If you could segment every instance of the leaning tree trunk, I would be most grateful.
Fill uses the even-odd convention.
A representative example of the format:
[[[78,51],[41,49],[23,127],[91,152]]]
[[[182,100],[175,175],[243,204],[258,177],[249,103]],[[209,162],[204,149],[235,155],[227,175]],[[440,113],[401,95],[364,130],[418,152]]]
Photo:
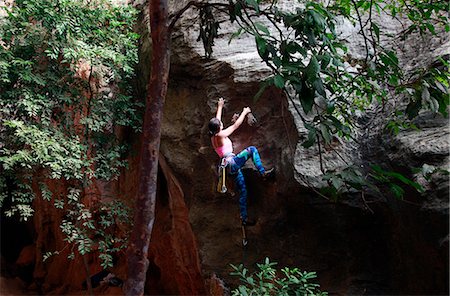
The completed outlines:
[[[160,144],[162,112],[167,89],[170,64],[169,60],[170,54],[168,23],[168,7],[167,0],[151,0],[149,5],[150,11],[150,21],[152,44],[151,74],[148,89],[143,129],[143,138],[141,152],[138,192],[135,205],[134,224],[129,243],[127,260],[128,268],[128,277],[124,289],[125,295],[143,295],[147,271],[149,263],[147,257],[151,235],[155,217],[155,209],[157,182],[158,160]]]

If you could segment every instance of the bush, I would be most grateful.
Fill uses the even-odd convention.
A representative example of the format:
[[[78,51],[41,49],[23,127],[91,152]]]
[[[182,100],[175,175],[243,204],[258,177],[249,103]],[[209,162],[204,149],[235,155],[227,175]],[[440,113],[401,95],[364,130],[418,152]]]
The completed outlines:
[[[274,268],[277,264],[276,262],[270,262],[269,258],[266,258],[264,263],[260,264],[256,264],[259,270],[251,274],[250,275],[248,269],[244,268],[242,264],[237,267],[231,264],[232,267],[235,271],[231,273],[231,275],[238,276],[243,283],[232,291],[232,295],[305,295],[328,295],[328,293],[319,290],[320,285],[308,282],[312,279],[316,278],[316,273],[303,271],[297,268],[283,268],[279,271]]]

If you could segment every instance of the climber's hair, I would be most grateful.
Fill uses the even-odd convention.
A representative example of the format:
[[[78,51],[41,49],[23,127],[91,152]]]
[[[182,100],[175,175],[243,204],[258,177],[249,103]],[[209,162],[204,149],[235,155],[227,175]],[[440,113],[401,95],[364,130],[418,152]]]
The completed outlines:
[[[220,131],[221,121],[218,119],[214,117],[209,122],[208,126],[209,130],[209,134],[211,137],[215,135]]]

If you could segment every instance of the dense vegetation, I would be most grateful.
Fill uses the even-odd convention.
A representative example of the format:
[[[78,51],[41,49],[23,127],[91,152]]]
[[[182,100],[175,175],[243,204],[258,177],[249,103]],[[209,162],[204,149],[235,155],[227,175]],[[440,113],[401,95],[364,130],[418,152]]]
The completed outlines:
[[[140,128],[140,119],[136,110],[139,105],[133,101],[131,84],[137,59],[137,35],[132,30],[137,11],[128,6],[113,6],[105,1],[51,0],[33,1],[15,1],[15,5],[6,9],[7,17],[1,20],[0,69],[1,155],[2,173],[0,177],[0,205],[7,201],[10,206],[5,212],[7,216],[15,215],[27,221],[33,214],[32,202],[37,195],[61,211],[63,218],[61,229],[66,236],[67,246],[72,249],[71,257],[75,256],[74,249],[83,254],[90,251],[93,244],[97,245],[104,265],[112,265],[112,253],[126,246],[124,235],[117,237],[113,231],[118,223],[128,223],[129,209],[118,197],[97,196],[88,190],[90,184],[96,180],[106,181],[116,179],[121,169],[126,166],[123,155],[127,148],[115,135],[119,127]],[[54,179],[67,185],[67,192],[55,194],[48,188]],[[61,250],[48,250],[47,256]]]

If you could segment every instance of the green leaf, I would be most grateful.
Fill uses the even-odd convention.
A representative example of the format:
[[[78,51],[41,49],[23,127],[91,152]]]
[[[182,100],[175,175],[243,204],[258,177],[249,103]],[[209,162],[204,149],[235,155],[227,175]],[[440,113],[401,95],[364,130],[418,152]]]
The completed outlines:
[[[332,184],[335,189],[338,190],[341,188],[344,183],[339,177],[333,176],[331,179]]]
[[[444,95],[444,96],[440,98],[439,103],[439,110],[438,110],[444,117],[448,117],[448,107],[450,104],[450,96],[448,95]]]
[[[312,83],[317,79],[320,68],[319,64],[315,56],[313,55],[311,58],[309,63],[305,70],[305,74],[309,82]]]
[[[294,89],[297,93],[301,93],[302,87],[302,82],[298,81],[300,82],[296,82],[291,80],[291,84]]]
[[[250,6],[254,9],[255,9],[256,12],[259,12],[259,5],[257,1],[255,0],[245,0],[245,3]]]
[[[48,188],[45,183],[42,183],[41,182],[40,187],[42,194],[42,198],[47,201],[50,201],[52,197],[52,193]]]
[[[419,192],[423,192],[423,189],[421,185],[411,180],[399,173],[390,171],[386,171],[384,170],[380,167],[376,165],[372,165],[372,169],[377,173],[380,175],[379,181],[380,180],[384,179],[384,180],[388,181],[390,186],[394,184],[390,180],[394,179],[393,178],[398,180],[407,185],[411,186],[417,190]],[[397,191],[399,190],[395,189],[393,189]],[[385,178],[388,177],[390,178]]]
[[[268,54],[267,49],[267,43],[265,39],[259,36],[255,36],[255,40],[257,45],[257,49],[259,54],[261,58],[266,59]]]
[[[389,79],[389,83],[394,86],[397,86],[398,84],[399,77],[397,75],[393,74],[394,75],[391,75]]]
[[[303,82],[301,91],[299,95],[300,95],[300,102],[305,113],[307,114],[311,111],[314,104],[315,93],[313,89],[308,86],[307,86],[306,82]]]
[[[278,74],[274,76],[274,85],[279,88],[281,89],[285,87],[284,86],[285,82],[283,77],[280,75]]]
[[[324,124],[320,124],[320,127],[321,133],[325,141],[325,143],[329,144],[331,141],[331,136],[329,132],[328,127]]]
[[[254,24],[257,29],[261,31],[267,35],[270,35],[270,33],[267,27],[262,24],[258,22],[255,22]]]
[[[326,24],[324,17],[321,14],[314,10],[309,10],[308,12],[311,16],[319,30],[325,28]]]
[[[243,286],[239,286],[239,289],[238,287],[240,294],[240,295],[244,296],[248,296],[247,289]]]
[[[415,188],[417,191],[422,192],[423,190],[422,186],[419,184],[413,181],[398,173],[394,172],[389,172],[389,174],[387,175],[394,177],[399,180],[405,184],[409,185]]]
[[[325,70],[328,66],[330,63],[332,58],[331,57],[329,54],[325,54],[321,56],[320,55],[321,66],[321,70]]]
[[[393,183],[390,183],[389,185],[390,189],[394,194],[396,198],[401,199],[403,199],[404,191],[401,187]]]
[[[308,137],[306,141],[302,143],[302,146],[305,148],[309,148],[315,144],[316,140],[316,129],[313,127],[309,125],[305,125],[305,127],[309,130],[308,135]]]
[[[231,35],[229,40],[228,43],[229,45],[233,39],[236,38],[240,37],[243,31],[243,28],[239,28],[238,30]]]
[[[393,61],[395,65],[398,65],[398,58],[395,52],[393,51],[388,51],[387,54],[392,61]]]
[[[380,30],[377,24],[373,22],[372,23],[372,29],[375,34],[376,38],[377,36],[377,40],[379,43],[380,35]]]
[[[230,18],[232,22],[235,20],[236,20],[236,16],[242,17],[242,7],[243,9],[241,2],[236,2],[235,4],[230,6],[230,9],[233,9],[233,11],[234,12],[230,13]]]
[[[431,23],[427,23],[425,24],[428,30],[434,35],[436,34],[435,29],[435,28]]]
[[[313,47],[317,45],[316,37],[314,33],[315,32],[309,29],[306,29],[305,31],[309,44],[310,47]]]
[[[326,93],[324,87],[324,86],[320,77],[318,77],[313,83],[312,85],[317,93],[321,95],[324,98],[326,98]]]

